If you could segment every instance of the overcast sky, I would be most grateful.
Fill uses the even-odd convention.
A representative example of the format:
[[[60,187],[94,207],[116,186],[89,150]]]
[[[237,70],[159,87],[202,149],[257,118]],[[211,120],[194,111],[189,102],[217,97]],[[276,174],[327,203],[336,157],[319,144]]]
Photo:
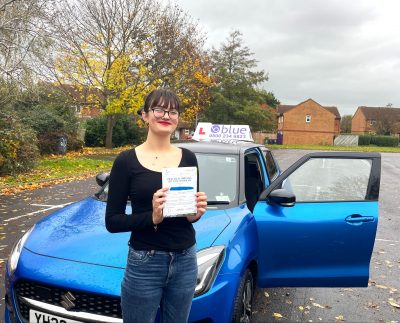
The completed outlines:
[[[400,106],[400,0],[230,0],[175,0],[179,5],[196,20],[207,35],[207,48],[217,47],[225,41],[230,32],[237,29],[242,32],[244,43],[252,51],[259,62],[258,67],[269,73],[269,81],[265,83],[264,88],[273,92],[282,104],[297,104],[310,98],[325,106],[337,106],[342,116],[348,114],[353,114],[358,106],[384,106],[391,102],[395,108]]]

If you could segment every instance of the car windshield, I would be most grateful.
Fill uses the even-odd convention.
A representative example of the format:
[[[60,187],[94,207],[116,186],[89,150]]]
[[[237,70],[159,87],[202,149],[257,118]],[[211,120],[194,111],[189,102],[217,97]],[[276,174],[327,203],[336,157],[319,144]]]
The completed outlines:
[[[208,202],[231,202],[235,200],[237,196],[238,166],[238,157],[234,155],[208,154],[199,153],[196,154],[199,167],[199,190],[205,192],[207,196]]]
[[[199,167],[199,190],[205,192],[207,196],[209,204],[229,204],[237,199],[238,181],[238,156],[235,155],[196,153]],[[96,195],[100,200],[105,201],[107,200],[108,188],[108,182]]]

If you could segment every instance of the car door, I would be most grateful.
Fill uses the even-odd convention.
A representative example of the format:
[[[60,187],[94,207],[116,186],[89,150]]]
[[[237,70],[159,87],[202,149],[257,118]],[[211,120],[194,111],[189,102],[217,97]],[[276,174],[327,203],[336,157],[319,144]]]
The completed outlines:
[[[369,265],[374,244],[378,219],[378,203],[380,179],[380,153],[363,153],[345,152],[343,153],[313,153],[305,156],[286,170],[261,194],[253,212],[256,219],[260,244],[258,284],[262,287],[286,287],[317,286],[321,287],[368,286]]]

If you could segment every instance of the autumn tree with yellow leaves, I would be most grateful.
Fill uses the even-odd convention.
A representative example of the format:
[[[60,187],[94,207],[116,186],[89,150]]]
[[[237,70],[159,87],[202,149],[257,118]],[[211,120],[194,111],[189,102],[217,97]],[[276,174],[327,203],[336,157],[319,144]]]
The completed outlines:
[[[203,49],[204,39],[197,26],[179,7],[170,5],[162,6],[154,0],[75,0],[56,3],[54,8],[56,15],[49,24],[49,31],[52,35],[54,53],[46,57],[43,62],[47,69],[46,74],[68,92],[72,94],[81,106],[98,107],[107,117],[107,126],[106,147],[112,147],[112,130],[119,115],[137,111],[142,106],[145,95],[155,88],[162,86],[168,87],[177,93],[186,109],[182,119],[190,123],[195,119],[200,109],[209,99],[208,90],[211,84],[208,61]]]

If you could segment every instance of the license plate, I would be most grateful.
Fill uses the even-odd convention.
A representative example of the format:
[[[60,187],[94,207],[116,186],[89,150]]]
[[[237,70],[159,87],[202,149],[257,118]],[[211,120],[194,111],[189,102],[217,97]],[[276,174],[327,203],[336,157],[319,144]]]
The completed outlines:
[[[50,314],[45,313],[30,309],[29,314],[29,322],[32,323],[82,323],[82,322],[61,317]]]

